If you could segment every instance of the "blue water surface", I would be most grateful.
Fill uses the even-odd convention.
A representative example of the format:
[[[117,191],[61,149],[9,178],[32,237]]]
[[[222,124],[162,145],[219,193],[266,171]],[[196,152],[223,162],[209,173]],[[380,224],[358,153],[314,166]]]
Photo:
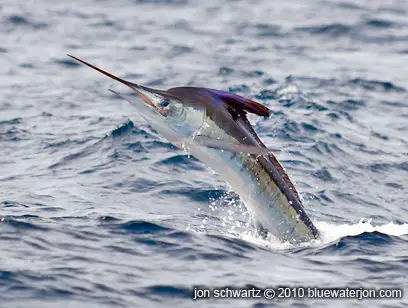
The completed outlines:
[[[406,307],[408,303],[408,91],[408,5],[407,1],[321,0],[300,1],[240,0],[123,0],[23,1],[1,0],[0,10],[0,307],[385,307]],[[80,57],[122,77],[147,86],[163,89],[186,85],[227,90],[261,102],[272,110],[270,119],[251,117],[257,132],[268,147],[282,149],[276,155],[285,167],[304,200],[305,207],[322,234],[318,241],[297,246],[257,237],[245,206],[223,180],[191,156],[168,143],[145,123],[134,107],[109,92],[108,88],[126,92],[123,86],[67,57],[66,52]],[[331,299],[297,298],[208,299],[192,300],[194,286],[264,288],[278,286],[344,288],[397,288],[406,291],[404,299]]]

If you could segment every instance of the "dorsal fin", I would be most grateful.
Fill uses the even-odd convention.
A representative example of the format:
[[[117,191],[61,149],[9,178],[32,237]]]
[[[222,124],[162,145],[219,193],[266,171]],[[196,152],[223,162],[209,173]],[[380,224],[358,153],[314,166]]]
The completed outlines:
[[[206,89],[214,95],[220,98],[225,103],[240,113],[240,111],[243,111],[255,114],[261,116],[268,117],[270,114],[270,109],[265,106],[257,102],[253,101],[232,93],[224,91],[212,89]]]
[[[277,169],[278,169],[280,174],[281,174],[284,181],[289,187],[292,191],[299,201],[300,204],[301,202],[301,200],[297,191],[294,185],[290,179],[288,175],[283,167],[277,159],[274,154],[270,152],[269,155],[270,160],[275,167]]]

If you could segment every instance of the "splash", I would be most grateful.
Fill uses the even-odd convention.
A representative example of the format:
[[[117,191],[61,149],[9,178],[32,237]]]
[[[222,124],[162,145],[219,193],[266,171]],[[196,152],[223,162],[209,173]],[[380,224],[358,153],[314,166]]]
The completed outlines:
[[[356,236],[365,233],[377,232],[392,236],[401,236],[408,235],[408,224],[398,224],[391,222],[381,225],[373,225],[371,219],[367,221],[363,217],[357,224],[342,224],[336,225],[336,224],[323,221],[313,221],[320,232],[320,239],[304,243],[294,244],[287,242],[281,242],[276,238],[270,235],[266,240],[259,237],[254,230],[249,231],[246,233],[238,235],[241,239],[262,247],[275,250],[288,250],[296,248],[307,247],[315,248],[335,242],[340,239],[349,236]]]
[[[283,242],[271,234],[265,239],[258,234],[256,228],[253,224],[251,216],[244,203],[236,194],[231,191],[226,191],[222,197],[217,199],[211,198],[208,206],[197,208],[197,215],[201,220],[201,224],[194,226],[188,225],[187,230],[199,233],[207,234],[216,232],[228,237],[238,238],[262,248],[281,251],[286,251],[301,248],[318,248],[332,243],[334,244],[341,239],[350,236],[357,236],[364,233],[378,232],[387,235],[400,237],[408,234],[408,223],[402,224],[391,222],[380,225],[376,225],[372,223],[372,219],[361,218],[358,223],[344,224],[340,224],[324,221],[313,221],[320,233],[319,239],[314,240],[307,242],[301,242],[292,244],[288,242]]]

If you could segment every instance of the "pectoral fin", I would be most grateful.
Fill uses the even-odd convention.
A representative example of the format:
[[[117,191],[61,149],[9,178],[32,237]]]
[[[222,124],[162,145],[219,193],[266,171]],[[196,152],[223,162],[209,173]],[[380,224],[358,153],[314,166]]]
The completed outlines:
[[[214,139],[203,136],[195,136],[192,140],[203,146],[215,149],[226,150],[226,151],[253,154],[257,155],[266,154],[272,152],[276,152],[281,150],[278,149],[269,149],[271,148],[253,146],[239,143],[226,141],[221,139]]]

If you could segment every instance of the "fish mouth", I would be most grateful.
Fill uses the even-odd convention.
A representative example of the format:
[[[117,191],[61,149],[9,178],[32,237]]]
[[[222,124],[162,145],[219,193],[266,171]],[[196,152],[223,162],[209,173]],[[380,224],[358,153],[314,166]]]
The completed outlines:
[[[156,111],[165,116],[163,108],[158,108],[152,101],[148,96],[163,96],[164,91],[152,89],[147,87],[136,84],[118,77],[89,63],[81,59],[71,55],[67,54],[68,56],[81,63],[86,65],[99,72],[125,85],[129,87],[136,92],[143,102],[151,107]],[[117,92],[111,91],[115,94]]]
[[[160,114],[164,115],[164,114],[162,109],[157,107],[146,95],[142,92],[142,88],[132,87],[131,87],[138,95],[144,103],[145,103],[150,106],[155,110],[159,112]],[[143,91],[147,91],[145,90],[143,90]]]

